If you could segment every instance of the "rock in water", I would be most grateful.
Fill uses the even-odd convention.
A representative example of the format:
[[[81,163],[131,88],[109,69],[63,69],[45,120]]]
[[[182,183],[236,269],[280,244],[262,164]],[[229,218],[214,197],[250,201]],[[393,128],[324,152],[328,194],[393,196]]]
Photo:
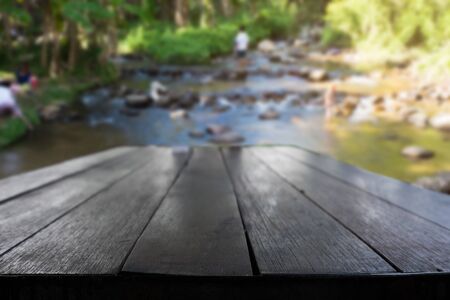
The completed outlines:
[[[426,114],[419,112],[417,112],[412,115],[408,117],[408,122],[415,126],[416,127],[420,128],[424,128],[427,126],[428,122],[428,118]]]
[[[425,177],[421,178],[414,183],[416,185],[423,188],[443,193],[450,194],[450,172],[445,172],[435,175],[437,176]]]
[[[220,134],[214,135],[211,139],[210,141],[214,143],[221,144],[234,144],[241,143],[245,140],[242,136],[235,132],[230,131]]]
[[[171,111],[169,114],[171,119],[185,119],[189,118],[189,115],[187,111],[183,109],[178,109],[180,110]]]
[[[200,97],[198,93],[192,92],[188,92],[177,98],[178,99],[176,104],[181,108],[190,109],[196,104],[200,101]]]
[[[55,103],[57,104],[51,104],[44,107],[40,110],[40,116],[43,121],[50,122],[55,121],[62,118],[62,116],[66,107],[64,104],[60,103]]]
[[[423,148],[419,146],[408,146],[403,149],[401,153],[402,153],[402,155],[408,158],[415,160],[428,159],[434,157],[434,152]]]
[[[209,124],[206,129],[207,133],[214,135],[218,135],[223,134],[232,130],[227,126],[218,124]]]
[[[202,130],[194,129],[189,132],[189,136],[192,138],[199,139],[203,138],[205,135],[204,131]]]
[[[431,119],[430,122],[431,126],[436,129],[444,131],[450,131],[450,114],[448,113],[441,113],[443,114],[439,114]]]
[[[328,73],[325,71],[327,70],[319,69],[315,69],[317,70],[312,70],[309,74],[309,78],[310,80],[318,82],[326,80],[328,77]]]
[[[273,109],[270,109],[265,112],[259,115],[259,119],[264,120],[272,120],[279,119],[280,117],[280,113]]]
[[[268,53],[272,52],[276,50],[276,46],[275,43],[270,40],[267,39],[262,41],[258,44],[258,49],[259,51]]]
[[[128,107],[135,108],[145,108],[149,106],[150,106],[151,102],[150,98],[146,95],[136,94],[132,94],[134,95],[128,95],[126,98],[126,104]]]

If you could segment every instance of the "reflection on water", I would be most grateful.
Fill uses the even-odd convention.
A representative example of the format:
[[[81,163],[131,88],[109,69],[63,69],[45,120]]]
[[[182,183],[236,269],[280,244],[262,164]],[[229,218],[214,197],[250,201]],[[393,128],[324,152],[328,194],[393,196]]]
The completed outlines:
[[[208,145],[208,136],[201,139],[191,139],[188,132],[193,129],[204,129],[206,125],[211,123],[228,125],[245,138],[245,144],[252,145],[274,144],[295,145],[334,156],[338,159],[379,173],[409,181],[414,180],[421,176],[435,173],[440,170],[450,170],[450,159],[449,142],[436,131],[415,129],[408,126],[383,124],[354,126],[344,123],[323,124],[323,108],[314,105],[300,106],[292,106],[289,99],[282,102],[271,102],[259,101],[253,105],[238,103],[231,103],[231,109],[223,113],[217,113],[208,107],[197,106],[189,112],[190,119],[171,119],[167,110],[156,108],[141,110],[138,116],[129,117],[120,112],[124,105],[124,99],[115,98],[109,89],[101,89],[83,96],[82,102],[88,112],[86,122],[66,124],[56,124],[44,126],[23,141],[0,152],[0,177],[4,177],[119,145],[147,145],[152,144],[169,146],[180,145]],[[223,82],[217,81],[201,85],[202,78],[187,77],[176,82],[164,81],[172,90],[184,91],[188,89],[197,91],[202,94],[228,92],[259,94],[265,91],[278,91],[283,90],[294,92],[320,87],[311,85],[300,79],[291,77],[273,78],[254,76],[249,78],[244,82]],[[411,162],[400,156],[401,148],[411,144],[423,145],[437,153],[436,158],[425,162]],[[122,82],[130,87],[143,90],[147,88],[151,79],[142,74]],[[260,121],[257,115],[269,108],[273,108],[281,112],[281,119],[272,121]],[[277,69],[281,66],[268,63],[259,56],[255,56],[254,61]],[[379,91],[380,87],[369,85],[366,89],[372,91]],[[356,88],[365,90],[361,84]]]
[[[63,124],[43,126],[28,136],[23,141],[5,149],[0,152],[0,177],[5,177],[22,172],[39,168],[73,158],[125,144],[126,140],[125,136],[117,130],[103,125],[96,127],[92,127],[82,123],[75,123],[71,124]]]

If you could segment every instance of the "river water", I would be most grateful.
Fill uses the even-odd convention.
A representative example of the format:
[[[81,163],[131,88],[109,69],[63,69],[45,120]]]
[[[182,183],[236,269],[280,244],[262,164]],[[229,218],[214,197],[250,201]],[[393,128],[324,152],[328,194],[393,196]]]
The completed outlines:
[[[280,102],[258,100],[255,104],[229,103],[231,109],[222,113],[214,112],[212,108],[199,105],[190,110],[188,119],[171,119],[168,110],[154,107],[141,110],[138,116],[131,117],[120,113],[124,106],[124,99],[115,96],[111,88],[106,87],[85,93],[79,101],[86,113],[86,119],[81,122],[44,125],[22,141],[0,152],[0,177],[5,177],[120,145],[148,145],[183,146],[210,145],[208,135],[201,139],[194,139],[189,136],[189,131],[193,129],[203,130],[208,123],[228,125],[245,138],[244,145],[294,145],[333,156],[337,159],[375,172],[407,181],[414,181],[419,177],[450,169],[450,155],[448,138],[433,130],[416,129],[406,125],[379,123],[375,124],[353,125],[344,121],[329,123],[324,122],[324,111],[320,105],[313,104],[293,106],[289,97]],[[312,84],[301,79],[288,76],[272,77],[257,75],[248,77],[245,81],[206,81],[204,77],[189,76],[188,71],[181,79],[152,78],[144,73],[135,72],[117,84],[145,91],[152,80],[158,79],[174,91],[196,91],[203,95],[222,93],[251,94],[256,95],[271,91],[294,93],[310,90],[315,90],[322,94],[324,86]],[[392,84],[392,80],[380,80],[375,83],[356,82],[352,85],[341,85],[340,89],[360,93],[381,93],[401,88],[401,83]],[[401,149],[410,144],[422,145],[436,152],[436,157],[431,160],[420,162],[409,161],[400,155]],[[250,68],[263,66],[273,71],[287,66],[271,63],[262,54],[252,53]],[[282,113],[280,119],[271,121],[260,121],[257,115],[269,108],[273,108]],[[334,78],[356,73],[340,66],[324,65]],[[222,68],[232,68],[235,62],[231,59],[226,59],[207,68],[212,71]],[[299,67],[313,62],[299,61]],[[137,62],[142,69],[148,67],[143,63]]]

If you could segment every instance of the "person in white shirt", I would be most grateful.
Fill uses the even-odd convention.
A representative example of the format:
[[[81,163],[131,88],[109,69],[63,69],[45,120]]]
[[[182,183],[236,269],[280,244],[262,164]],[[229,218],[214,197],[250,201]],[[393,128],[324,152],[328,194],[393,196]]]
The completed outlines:
[[[0,119],[15,117],[20,118],[31,131],[33,128],[30,122],[26,119],[21,110],[16,100],[14,95],[19,91],[18,87],[8,82],[0,82]]]
[[[235,39],[235,50],[237,57],[242,59],[246,57],[249,46],[250,40],[249,35],[247,34],[244,26],[241,26],[240,30]]]

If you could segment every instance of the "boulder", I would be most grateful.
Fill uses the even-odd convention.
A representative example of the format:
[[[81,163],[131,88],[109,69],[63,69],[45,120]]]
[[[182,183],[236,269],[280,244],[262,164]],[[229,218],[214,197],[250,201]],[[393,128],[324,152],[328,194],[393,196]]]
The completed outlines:
[[[444,173],[440,173],[435,176],[425,177],[421,178],[414,183],[416,185],[423,188],[443,193],[450,194],[450,172],[442,172]]]
[[[420,112],[415,108],[407,106],[405,106],[401,108],[399,112],[399,116],[402,121],[408,121],[410,117]]]
[[[309,77],[310,80],[318,82],[326,80],[328,77],[328,73],[323,69],[315,69],[310,72],[308,77]]]
[[[243,81],[247,79],[248,75],[248,71],[246,70],[239,70],[235,72],[234,76],[235,80]]]
[[[176,103],[180,108],[189,109],[190,109],[196,104],[200,101],[200,97],[198,93],[193,92],[189,92],[184,94],[179,97],[177,97],[177,101]]]
[[[259,51],[268,53],[272,52],[276,50],[276,46],[274,42],[270,40],[267,39],[262,41],[258,44],[258,49]]]
[[[121,85],[118,90],[117,92],[117,96],[120,97],[124,97],[128,94],[130,93],[130,89],[125,85]]]
[[[189,118],[189,115],[187,111],[183,109],[179,109],[177,110],[171,111],[169,114],[171,119],[185,119]]]
[[[81,112],[75,110],[71,110],[67,115],[67,120],[74,122],[83,120],[83,116]]]
[[[141,94],[131,94],[133,95],[129,95],[125,98],[127,106],[133,108],[145,108],[151,105],[151,99],[147,96],[149,95]]]
[[[229,131],[227,132],[215,135],[209,140],[212,142],[218,144],[234,144],[241,143],[246,139],[237,133],[232,131]]]
[[[303,105],[304,103],[302,99],[300,98],[295,98],[290,101],[290,106],[294,107],[298,107]]]
[[[230,111],[231,106],[229,105],[220,105],[220,104],[216,106],[213,109],[213,110],[215,113],[223,113],[228,111],[229,109]]]
[[[200,139],[204,137],[205,136],[205,132],[202,130],[194,129],[189,132],[189,136],[192,138],[196,139]]]
[[[297,48],[302,48],[308,45],[308,41],[301,39],[297,39],[292,43],[292,47]]]
[[[303,50],[296,48],[289,50],[289,55],[293,57],[294,58],[300,59],[305,58],[306,55],[305,54],[303,51]]]
[[[199,102],[201,106],[212,106],[216,103],[217,99],[217,97],[216,95],[212,95],[206,96],[207,95],[203,95],[199,98]]]
[[[275,63],[280,63],[282,61],[282,57],[281,55],[277,53],[274,53],[269,56],[269,58],[270,62]]]
[[[257,98],[256,97],[252,95],[247,95],[249,96],[244,96],[242,100],[242,104],[243,103],[248,105],[253,104],[257,102]]]
[[[339,111],[340,115],[344,116],[342,117],[347,117],[351,115],[358,105],[359,101],[360,100],[356,97],[348,96],[350,97],[346,97],[341,105],[340,104]]]
[[[428,118],[426,114],[421,112],[417,112],[408,117],[408,122],[416,127],[420,128],[424,128],[427,126],[428,122]]]
[[[272,120],[279,119],[280,117],[280,113],[273,109],[268,109],[268,110],[264,112],[259,115],[259,119],[264,120]]]
[[[231,131],[231,130],[228,126],[217,124],[211,124],[206,127],[207,134],[208,133],[214,135],[218,135]]]
[[[435,116],[430,120],[430,124],[433,128],[444,131],[450,131],[450,113],[442,113]]]
[[[403,149],[401,153],[404,156],[410,159],[416,160],[427,159],[434,157],[434,152],[426,149],[419,146],[408,146]]]
[[[140,112],[139,111],[126,108],[124,108],[120,110],[120,113],[126,116],[131,117],[136,117],[140,115]]]
[[[40,110],[40,116],[42,120],[46,122],[50,122],[58,120],[62,118],[65,110],[66,109],[66,105],[62,103],[54,103],[56,104],[51,104],[44,107]]]

